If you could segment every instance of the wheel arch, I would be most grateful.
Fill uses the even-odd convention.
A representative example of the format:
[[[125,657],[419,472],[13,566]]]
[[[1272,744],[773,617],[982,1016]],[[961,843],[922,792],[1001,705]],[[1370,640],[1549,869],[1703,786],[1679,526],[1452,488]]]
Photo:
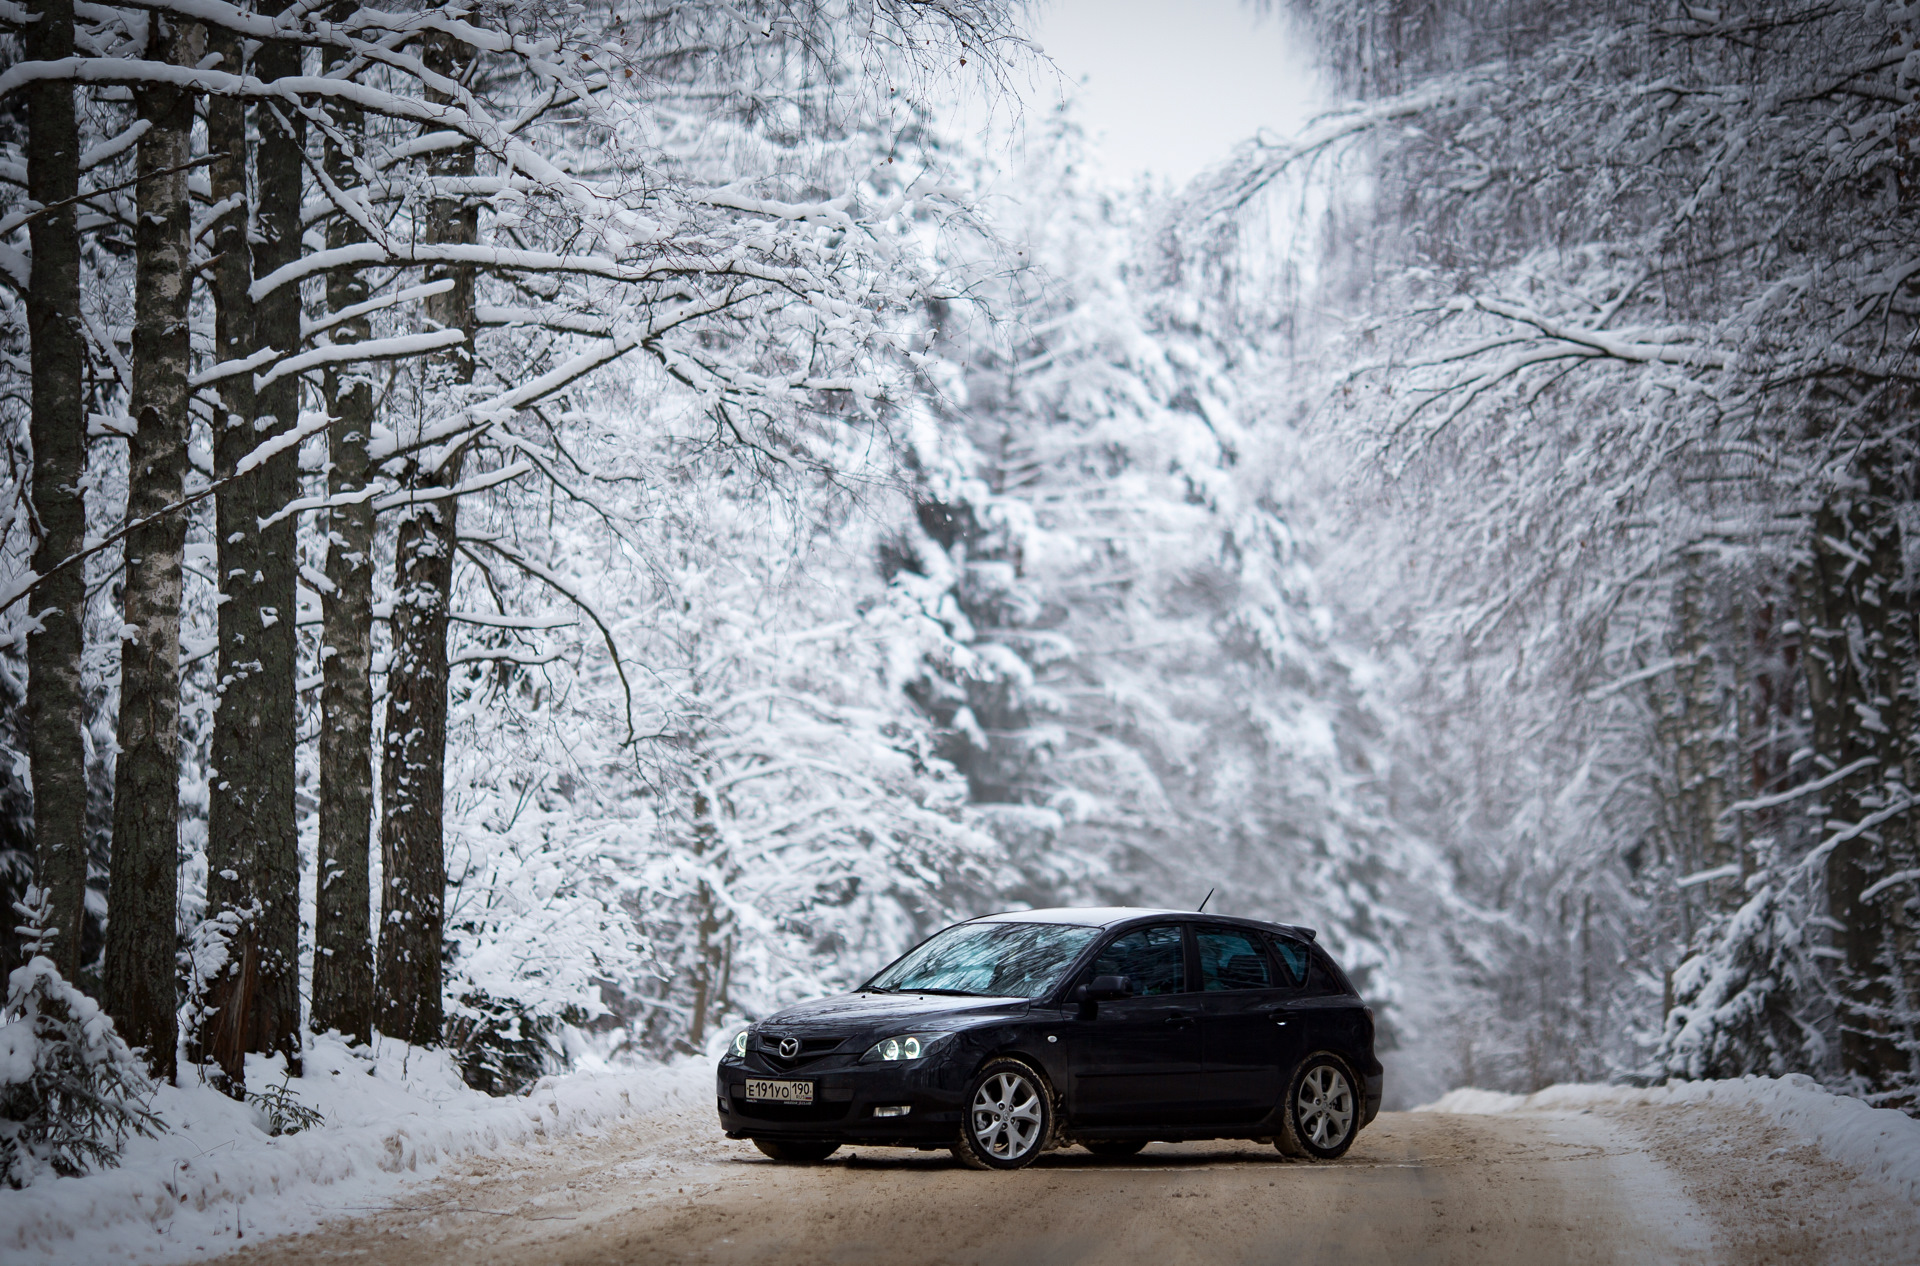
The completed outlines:
[[[1038,1144],[1016,1168],[1031,1162],[1032,1157],[1065,1145],[1065,1138],[1059,1090],[1041,1062],[1015,1050],[1001,1050],[983,1057],[967,1077],[968,1097],[972,1096],[972,1087],[998,1062],[1015,1063],[1036,1082],[1044,1098],[1048,1124],[1047,1131]],[[957,1159],[974,1168],[1001,1168],[970,1157],[968,1113],[971,1105],[963,1104],[960,1128],[961,1141],[954,1151]]]

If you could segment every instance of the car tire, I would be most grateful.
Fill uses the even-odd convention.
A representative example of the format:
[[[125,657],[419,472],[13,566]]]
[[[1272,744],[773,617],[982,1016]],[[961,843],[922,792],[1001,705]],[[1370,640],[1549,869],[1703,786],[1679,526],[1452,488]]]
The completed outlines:
[[[755,1137],[752,1142],[761,1152],[776,1162],[791,1164],[811,1164],[823,1161],[838,1149],[839,1144],[821,1141],[778,1141]]]
[[[1301,1063],[1290,1080],[1287,1095],[1281,1106],[1281,1128],[1274,1145],[1286,1156],[1331,1162],[1345,1154],[1359,1130],[1361,1107],[1357,1079],[1343,1059],[1329,1052],[1316,1052]]]
[[[1081,1145],[1089,1152],[1097,1156],[1113,1158],[1121,1158],[1134,1155],[1141,1151],[1146,1144],[1146,1140],[1097,1139],[1095,1140],[1082,1140]]]
[[[965,1098],[959,1138],[952,1150],[961,1163],[974,1169],[1013,1170],[1031,1163],[1050,1143],[1055,1123],[1051,1092],[1043,1076],[1025,1061],[1005,1056],[988,1061],[972,1079]]]

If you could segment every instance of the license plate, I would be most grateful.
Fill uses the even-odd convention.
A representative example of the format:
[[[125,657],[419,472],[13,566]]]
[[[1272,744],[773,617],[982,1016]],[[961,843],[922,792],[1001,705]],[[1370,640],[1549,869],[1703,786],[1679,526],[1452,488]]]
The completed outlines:
[[[764,1101],[810,1105],[814,1098],[814,1084],[808,1081],[762,1080],[750,1079],[745,1082],[745,1098],[750,1101]]]

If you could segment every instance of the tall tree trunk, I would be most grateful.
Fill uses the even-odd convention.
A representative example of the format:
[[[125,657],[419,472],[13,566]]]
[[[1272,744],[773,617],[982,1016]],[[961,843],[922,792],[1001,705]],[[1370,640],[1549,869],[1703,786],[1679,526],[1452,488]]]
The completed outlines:
[[[194,1062],[216,1064],[222,1088],[237,1096],[244,1091],[244,1054],[251,1048],[252,1010],[259,954],[255,926],[258,909],[255,817],[257,801],[255,679],[260,670],[259,611],[252,580],[259,567],[253,481],[239,481],[225,487],[216,498],[218,589],[218,692],[211,743],[206,908],[208,935],[224,940],[225,957],[196,965],[206,976],[196,1003],[198,1026],[192,1038]],[[216,362],[232,362],[250,356],[254,345],[251,248],[248,238],[248,146],[245,106],[239,99],[215,96],[207,106],[210,194],[225,209],[212,228]],[[215,476],[227,479],[254,446],[255,393],[251,374],[239,373],[219,380],[221,405],[213,427]],[[243,66],[241,40],[216,26],[209,32],[209,51],[224,69],[237,72]]]
[[[298,922],[298,858],[294,819],[294,531],[290,519],[263,527],[297,492],[297,455],[289,450],[223,490],[215,503],[219,558],[219,697],[214,720],[210,785],[208,918],[227,948],[200,1001],[199,1058],[215,1061],[229,1093],[243,1094],[244,1057],[247,1052],[281,1052],[296,1069],[299,1061]],[[268,345],[290,354],[298,347],[298,293],[288,290],[254,304],[248,292],[255,275],[264,275],[298,255],[302,135],[264,105],[257,112],[258,241],[247,240],[247,119],[239,102],[215,97],[207,110],[213,198],[230,206],[215,227],[216,344],[220,361],[239,360]],[[298,387],[287,377],[256,395],[251,375],[243,373],[221,380],[222,408],[215,438],[216,474],[228,477],[254,448],[297,423]],[[265,80],[299,73],[299,48],[267,41],[256,52],[254,72]],[[241,66],[241,41],[220,33],[211,47],[229,69]]]
[[[1903,579],[1902,547],[1893,498],[1877,486],[1848,497],[1830,497],[1815,516],[1811,564],[1803,581],[1804,662],[1814,727],[1814,748],[1829,770],[1872,756],[1879,764],[1838,784],[1825,794],[1827,831],[1839,837],[1825,860],[1826,895],[1841,958],[1836,970],[1842,1067],[1864,1092],[1884,1103],[1912,1097],[1915,1018],[1911,1004],[1915,965],[1911,960],[1908,891],[1875,886],[1912,863],[1912,811],[1884,814],[1877,824],[1860,826],[1878,810],[1897,810],[1905,797],[1912,717],[1906,676],[1914,648],[1911,613],[1896,599]]]
[[[295,518],[282,512],[299,494],[298,452],[289,448],[263,464],[257,476],[260,518],[276,520],[259,530],[260,580],[257,591],[263,670],[257,679],[263,745],[259,755],[261,802],[259,846],[262,966],[255,1051],[284,1051],[290,1067],[298,1069],[302,1024],[298,969],[300,864],[295,813],[296,680],[298,547]],[[255,107],[256,274],[261,277],[297,260],[301,252],[305,118],[282,103],[263,102]],[[259,299],[254,312],[256,344],[292,356],[302,345],[299,288],[287,286]],[[264,438],[293,431],[299,423],[300,379],[287,374],[259,391],[256,427]],[[267,82],[300,75],[303,49],[290,42],[267,41],[255,53],[256,74]],[[289,7],[281,3],[262,7],[269,12]]]
[[[448,669],[446,639],[456,531],[456,499],[420,500],[403,511],[398,527],[382,779],[382,912],[378,959],[379,1023],[383,1032],[419,1044],[438,1044],[443,1026],[443,931],[446,876],[443,816]],[[424,397],[429,409],[458,400],[473,377],[472,340],[476,327],[472,268],[434,266],[429,279],[451,278],[453,289],[426,301],[427,316],[436,327],[464,329],[468,343],[429,359]],[[442,243],[476,243],[478,208],[463,199],[436,199],[431,206],[427,240]],[[423,452],[411,475],[410,485],[422,494],[459,485],[464,448],[457,440],[449,453]],[[450,78],[463,78],[468,67],[466,47],[439,37],[425,51],[428,67]],[[464,145],[435,159],[429,167],[435,175],[460,176],[474,174],[473,149]]]
[[[34,591],[28,606],[28,748],[33,779],[37,886],[50,902],[50,926],[59,929],[50,950],[60,972],[72,981],[80,971],[87,864],[85,830],[87,800],[82,669],[85,591],[83,568],[75,565],[48,577],[54,565],[81,550],[86,530],[82,482],[87,457],[83,402],[84,338],[81,325],[77,218],[78,144],[73,88],[67,80],[37,82],[26,90],[30,125],[27,158],[28,198],[47,209],[30,221],[32,260],[27,300],[31,374],[32,509],[37,537],[32,569],[48,578]],[[30,60],[49,61],[72,56],[74,44],[73,0],[37,0],[24,35],[24,53]]]
[[[1689,553],[1682,561],[1683,572],[1675,595],[1677,720],[1678,734],[1675,756],[1678,829],[1682,835],[1683,873],[1712,870],[1737,861],[1732,835],[1721,818],[1730,759],[1715,620],[1720,577],[1698,555]],[[1743,894],[1737,883],[1723,878],[1696,889],[1682,900],[1699,900],[1706,913],[1736,909]]]
[[[370,501],[362,497],[326,511],[328,542],[323,608],[319,832],[312,1026],[317,1031],[335,1030],[363,1041],[370,1039],[374,1007],[369,858],[373,806],[371,656],[375,519]],[[328,493],[333,501],[360,495],[370,481],[368,442],[373,416],[373,384],[366,368],[328,369],[324,386],[330,418]],[[343,190],[359,183],[352,159],[364,136],[364,113],[345,105],[334,118],[343,145],[330,136],[326,139],[325,165],[330,179]],[[368,287],[361,272],[340,268],[327,276],[328,306],[336,313],[368,299]],[[366,240],[366,234],[350,218],[337,214],[327,229],[327,245],[334,249]],[[334,344],[361,342],[370,336],[370,321],[363,316],[340,323],[330,332]],[[343,18],[353,7],[342,3],[334,11]],[[344,60],[330,57],[329,70]]]
[[[738,931],[737,921],[711,882],[703,877],[695,887],[692,904],[696,936],[695,955],[689,974],[692,995],[685,1047],[691,1053],[703,1053],[711,1026],[723,1017],[728,1007],[728,987],[732,955]],[[728,810],[725,800],[712,794],[707,763],[704,759],[697,764],[698,781],[691,802],[693,821],[691,852],[709,871],[729,872],[733,867],[722,854],[725,844],[717,817]]]
[[[179,637],[186,517],[176,513],[131,533],[126,540],[120,700],[104,988],[108,1010],[128,1043],[145,1048],[148,1067],[157,1078],[174,1079],[176,1038],[175,970],[180,698]],[[150,85],[135,90],[137,117],[151,125],[138,147],[135,304],[130,411],[137,427],[129,443],[128,516],[147,516],[182,497],[190,426],[188,405],[191,220],[186,171],[195,111],[192,92]],[[201,26],[154,13],[149,22],[149,58],[194,67],[205,49]]]

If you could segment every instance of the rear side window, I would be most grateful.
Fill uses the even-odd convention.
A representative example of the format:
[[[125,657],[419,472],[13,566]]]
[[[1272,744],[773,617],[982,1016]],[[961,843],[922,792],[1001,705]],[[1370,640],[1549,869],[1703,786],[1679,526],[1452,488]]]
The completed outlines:
[[[1345,995],[1355,992],[1342,970],[1323,952],[1312,953],[1312,968],[1308,992],[1317,995]]]
[[[1203,928],[1196,931],[1203,991],[1269,988],[1273,986],[1268,961],[1253,934],[1225,928]]]
[[[1286,983],[1296,987],[1305,982],[1310,956],[1305,944],[1288,937],[1276,936],[1271,941],[1283,970],[1290,978]]]
[[[1173,924],[1137,929],[1117,938],[1098,954],[1090,975],[1122,975],[1130,977],[1136,995],[1147,996],[1185,992],[1185,957],[1181,925]]]

